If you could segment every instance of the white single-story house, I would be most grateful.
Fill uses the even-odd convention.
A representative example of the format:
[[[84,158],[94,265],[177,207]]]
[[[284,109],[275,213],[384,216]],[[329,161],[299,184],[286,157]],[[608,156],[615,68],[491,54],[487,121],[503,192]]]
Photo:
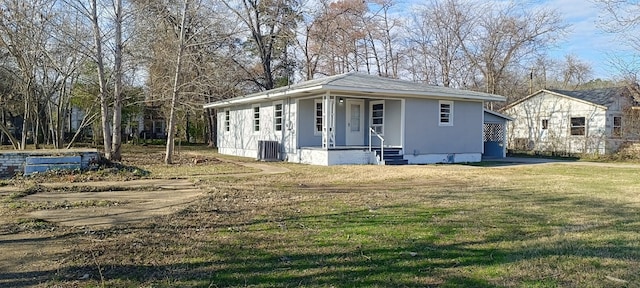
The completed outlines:
[[[506,116],[496,113],[485,112],[484,105],[485,101],[505,101],[505,97],[491,94],[434,86],[358,73],[348,73],[299,83],[267,91],[205,104],[204,109],[216,109],[218,124],[218,152],[224,154],[265,159],[277,159],[291,162],[321,165],[352,164],[412,164],[474,162],[481,161],[485,146],[483,140],[485,117],[491,117],[497,124],[499,117],[503,119],[503,126],[490,128],[503,135],[492,139],[503,139],[502,147],[506,146],[504,132]]]
[[[624,137],[625,111],[637,105],[628,87],[618,87],[579,91],[570,91],[546,89],[541,90],[508,105],[502,109],[503,113],[516,119],[509,124],[508,142],[510,149],[571,153],[605,154],[616,151],[621,144],[629,138]]]

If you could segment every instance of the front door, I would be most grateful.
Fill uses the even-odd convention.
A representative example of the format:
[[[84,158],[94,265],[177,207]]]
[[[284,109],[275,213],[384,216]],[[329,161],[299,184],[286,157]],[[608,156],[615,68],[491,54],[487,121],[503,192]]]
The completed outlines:
[[[364,145],[364,100],[359,100],[347,99],[346,104],[346,145]]]

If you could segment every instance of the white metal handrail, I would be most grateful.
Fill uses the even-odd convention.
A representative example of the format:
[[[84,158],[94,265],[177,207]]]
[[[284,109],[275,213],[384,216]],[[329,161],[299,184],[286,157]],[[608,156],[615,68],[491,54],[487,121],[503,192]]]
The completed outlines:
[[[385,139],[379,134],[377,133],[373,127],[370,127],[369,132],[369,152],[373,151],[372,150],[372,138],[374,135],[380,139],[380,151],[381,151],[379,164],[384,163],[384,143]]]

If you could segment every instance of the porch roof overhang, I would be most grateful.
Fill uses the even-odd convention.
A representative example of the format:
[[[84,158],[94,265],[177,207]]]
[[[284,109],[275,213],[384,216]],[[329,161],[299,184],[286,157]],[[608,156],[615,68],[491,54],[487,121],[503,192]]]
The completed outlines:
[[[378,97],[395,98],[429,98],[474,101],[506,101],[505,97],[497,95],[479,92],[462,90],[445,87],[433,86],[424,84],[357,73],[349,73],[303,82],[289,86],[214,102],[205,104],[203,108],[216,108],[227,107],[242,104],[249,104],[261,102],[268,100],[278,100],[290,98],[306,97],[328,93],[336,95],[374,98]]]
[[[484,111],[486,113],[493,115],[497,117],[502,118],[508,121],[514,121],[515,119],[509,116],[499,113],[495,111],[491,110],[485,108]]]

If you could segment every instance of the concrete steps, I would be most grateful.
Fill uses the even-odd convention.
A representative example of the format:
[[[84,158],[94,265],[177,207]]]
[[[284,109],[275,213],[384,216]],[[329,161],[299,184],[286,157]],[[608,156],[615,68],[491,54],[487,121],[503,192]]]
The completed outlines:
[[[402,148],[384,148],[384,153],[383,158],[385,165],[406,165],[408,164],[408,160],[404,159],[404,157],[401,153]],[[380,157],[381,153],[381,151],[379,147],[378,149],[374,149],[377,157]]]

